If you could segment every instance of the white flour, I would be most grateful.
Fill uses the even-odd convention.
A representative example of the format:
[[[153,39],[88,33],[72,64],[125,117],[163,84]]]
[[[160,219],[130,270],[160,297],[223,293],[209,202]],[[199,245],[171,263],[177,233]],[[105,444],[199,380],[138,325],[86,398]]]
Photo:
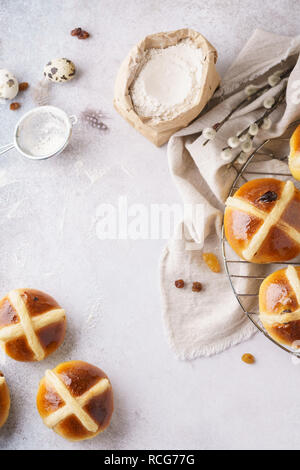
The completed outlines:
[[[137,75],[131,87],[130,92],[135,111],[142,117],[153,118],[158,121],[171,119],[188,109],[196,103],[200,92],[202,72],[202,50],[196,47],[191,40],[186,39],[173,46],[168,47],[164,49],[150,49],[146,51]]]
[[[68,136],[68,130],[66,124],[62,118],[50,111],[46,110],[45,111],[31,114],[20,124],[17,136],[18,143],[21,149],[28,154],[37,157],[49,155],[56,153],[58,150],[62,148],[65,143]]]

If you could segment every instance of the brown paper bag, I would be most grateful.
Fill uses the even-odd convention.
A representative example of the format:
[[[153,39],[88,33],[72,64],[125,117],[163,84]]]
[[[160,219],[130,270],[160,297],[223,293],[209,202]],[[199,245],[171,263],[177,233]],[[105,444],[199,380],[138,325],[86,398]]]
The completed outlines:
[[[146,37],[132,49],[121,65],[116,80],[114,94],[114,105],[116,110],[135,128],[142,134],[157,146],[161,146],[169,140],[170,136],[179,130],[185,127],[198,116],[209,100],[220,83],[220,78],[216,70],[215,65],[217,58],[217,52],[213,46],[199,33],[190,29],[183,29],[175,31],[155,34]],[[140,61],[145,50],[152,48],[163,48],[176,45],[179,41],[187,38],[191,39],[203,52],[202,85],[202,91],[199,97],[198,103],[191,108],[172,119],[164,121],[155,122],[150,118],[141,117],[135,112],[130,95],[129,90],[139,68]]]

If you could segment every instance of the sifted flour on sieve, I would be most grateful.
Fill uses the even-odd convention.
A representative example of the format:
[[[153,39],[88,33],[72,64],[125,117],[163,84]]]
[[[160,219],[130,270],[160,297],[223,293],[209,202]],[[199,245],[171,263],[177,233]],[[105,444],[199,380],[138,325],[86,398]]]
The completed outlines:
[[[135,79],[131,86],[130,91],[132,100],[136,113],[141,116],[159,121],[169,120],[174,118],[197,103],[201,88],[202,68],[202,61],[203,55],[201,49],[196,47],[194,43],[189,39],[185,39],[175,45],[162,49],[153,48],[146,51]]]
[[[17,132],[17,140],[20,147],[25,153],[34,157],[39,157],[53,154],[61,149],[64,145],[68,137],[68,129],[65,122],[61,117],[61,116],[41,107],[38,113],[33,113],[23,120],[20,125]]]

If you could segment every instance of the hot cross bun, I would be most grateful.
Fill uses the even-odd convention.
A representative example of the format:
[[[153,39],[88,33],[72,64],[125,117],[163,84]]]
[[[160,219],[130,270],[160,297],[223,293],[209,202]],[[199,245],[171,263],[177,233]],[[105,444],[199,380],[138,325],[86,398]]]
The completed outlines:
[[[273,273],[265,279],[261,285],[259,295],[259,301],[260,319],[265,328],[271,336],[277,341],[283,344],[296,348],[300,348],[300,267],[287,266],[288,268],[279,270]]]
[[[60,346],[64,339],[66,326],[66,321],[65,312],[54,299],[47,294],[37,290],[31,289],[17,289],[9,292],[0,302],[0,343],[4,350],[9,356],[18,361],[40,361],[53,352]]]
[[[289,167],[292,174],[296,180],[300,181],[300,125],[299,125],[294,132],[291,138],[290,143],[290,144]]]
[[[282,181],[272,178],[263,178],[250,181],[243,185],[233,196],[227,199],[224,220],[225,234],[228,242],[236,253],[242,258],[253,263],[266,263],[287,261],[297,256],[300,252],[300,193],[291,181]]]
[[[110,382],[106,374],[100,369],[90,364],[80,361],[71,361],[62,363],[52,370],[47,370],[43,379],[41,380],[37,397],[37,407],[45,425],[51,428],[60,435],[65,438],[72,441],[77,441],[92,438],[107,428],[110,422],[113,411],[113,394]]]
[[[7,420],[9,414],[10,406],[10,396],[9,389],[5,380],[5,378],[1,371],[0,372],[0,428],[4,425]]]

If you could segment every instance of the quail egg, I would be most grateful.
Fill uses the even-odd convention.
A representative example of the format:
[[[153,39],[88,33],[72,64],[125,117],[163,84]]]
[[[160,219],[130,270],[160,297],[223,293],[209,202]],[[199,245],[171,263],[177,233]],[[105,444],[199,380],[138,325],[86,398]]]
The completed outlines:
[[[53,82],[65,82],[74,78],[75,74],[75,67],[74,63],[70,60],[65,58],[57,58],[52,60],[47,63],[44,69],[44,76],[49,80]]]
[[[8,70],[4,69],[0,69],[0,99],[5,99],[10,100],[14,99],[18,92],[19,88],[18,82],[14,75],[11,74]]]

